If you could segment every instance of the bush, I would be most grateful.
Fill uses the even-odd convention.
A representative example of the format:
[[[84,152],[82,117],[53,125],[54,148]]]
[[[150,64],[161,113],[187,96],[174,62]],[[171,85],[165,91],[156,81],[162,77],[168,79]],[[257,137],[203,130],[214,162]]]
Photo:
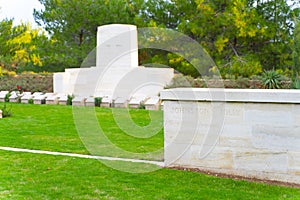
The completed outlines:
[[[67,105],[72,105],[72,100],[74,99],[74,95],[68,95],[67,100]]]
[[[139,108],[140,109],[146,109],[146,107],[144,103],[142,103],[144,102],[140,103]]]
[[[192,87],[194,84],[194,78],[190,76],[185,76],[181,74],[178,74],[174,76],[170,84],[165,87],[166,89],[170,88],[187,87]]]
[[[233,58],[230,63],[229,63],[223,67],[220,68],[220,72],[223,78],[233,77],[236,79],[239,77],[245,77],[249,78],[254,75],[258,75],[262,73],[262,67],[258,59],[255,57],[251,55],[249,55],[247,56],[241,57],[237,56],[233,57]]]
[[[12,106],[9,107],[11,108],[7,108],[6,104],[4,104],[4,105],[0,110],[2,110],[2,116],[3,118],[12,116]]]
[[[39,74],[22,74],[14,77],[10,76],[1,76],[0,79],[0,91],[3,90],[11,91],[15,90],[17,86],[21,86],[24,91],[37,92],[53,92],[53,78],[52,74],[43,75]]]
[[[95,100],[95,106],[100,107],[102,100],[102,98],[100,97],[96,97]]]
[[[12,95],[9,93],[5,95],[5,102],[9,102],[9,97]]]
[[[28,99],[28,104],[33,104],[34,103],[33,99]]]
[[[277,89],[281,88],[281,82],[283,79],[283,78],[279,73],[274,70],[269,70],[271,71],[264,71],[262,75],[262,79],[264,87],[264,88],[271,89]]]
[[[300,89],[300,79],[299,78],[295,78],[292,83],[292,89]]]

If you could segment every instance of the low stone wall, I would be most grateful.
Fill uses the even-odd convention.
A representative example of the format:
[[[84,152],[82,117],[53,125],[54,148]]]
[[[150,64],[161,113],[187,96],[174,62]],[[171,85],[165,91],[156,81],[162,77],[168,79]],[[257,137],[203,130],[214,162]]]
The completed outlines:
[[[300,91],[294,90],[262,90],[240,89],[201,89],[180,88],[176,89],[165,90],[161,92],[161,98],[164,102],[165,160],[165,166],[173,166],[197,168],[214,172],[229,174],[295,183],[300,183]]]

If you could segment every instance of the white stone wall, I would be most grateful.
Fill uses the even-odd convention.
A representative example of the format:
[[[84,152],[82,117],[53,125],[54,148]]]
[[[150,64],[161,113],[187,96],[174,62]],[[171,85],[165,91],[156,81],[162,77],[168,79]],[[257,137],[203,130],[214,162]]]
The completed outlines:
[[[250,90],[228,89],[173,89],[161,91],[161,97],[164,102],[165,153],[165,164],[168,166],[178,166],[196,168],[218,172],[287,182],[300,183],[300,91],[294,90]]]

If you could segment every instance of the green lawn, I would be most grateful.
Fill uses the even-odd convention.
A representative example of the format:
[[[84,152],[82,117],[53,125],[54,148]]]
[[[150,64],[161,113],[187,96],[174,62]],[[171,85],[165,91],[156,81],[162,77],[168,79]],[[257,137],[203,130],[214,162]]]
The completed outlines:
[[[41,155],[26,153],[20,153],[0,151],[0,199],[34,199],[99,199],[194,199],[270,199],[274,200],[279,199],[300,199],[300,193],[299,189],[287,188],[243,181],[237,181],[229,179],[223,179],[192,172],[163,169],[150,173],[138,174],[122,172],[106,167],[97,160],[76,158],[72,158],[61,156]],[[138,167],[148,167],[144,164],[134,164]],[[120,163],[125,165],[128,163]]]
[[[1,131],[0,138],[0,146],[5,146],[53,151],[79,153],[84,154],[89,154],[82,142],[76,130],[74,123],[72,111],[72,106],[46,105],[12,104],[13,117],[1,119],[0,122]],[[113,109],[103,108],[96,108],[96,113],[99,124],[110,141],[116,146],[127,151],[141,153],[151,152],[163,149],[163,131],[162,129],[155,135],[149,138],[138,138],[127,134],[118,127],[113,117]],[[133,121],[140,126],[145,126],[150,123],[149,112],[145,110],[129,110]],[[108,151],[101,151],[101,155],[110,156],[127,157],[112,150]],[[156,115],[162,126],[162,111],[155,111]],[[131,156],[141,158],[146,157],[142,155],[140,156]],[[115,113],[121,118],[122,113]],[[161,156],[160,158],[156,158],[156,160],[162,159]],[[81,117],[85,120],[85,115]]]
[[[101,162],[97,160],[89,159],[15,152],[0,151],[0,199],[98,199],[300,199],[300,190],[296,189],[249,182],[214,177],[193,172],[164,169],[157,170],[150,173],[127,173],[123,171],[118,171],[106,165],[117,166],[122,169],[134,168],[138,171],[155,168],[153,165],[114,161]],[[14,117],[0,119],[0,146],[13,147],[85,154],[89,154],[79,137],[74,122],[71,106],[33,105],[12,104]],[[107,138],[117,146],[127,151],[142,153],[163,149],[163,134],[161,129],[158,134],[146,139],[138,138],[140,133],[133,128],[134,136],[130,136],[120,129],[113,117],[112,112],[117,111],[112,109],[96,108],[96,120],[103,129]],[[150,124],[149,112],[144,110],[131,110],[130,113],[133,121],[142,127]],[[106,151],[100,151],[106,156],[127,156],[108,148]],[[162,124],[162,111],[156,111],[155,115],[158,122]],[[78,117],[88,126],[89,117],[85,116]],[[118,117],[122,118],[126,117],[125,113],[119,112]],[[126,120],[123,128],[128,129]],[[143,153],[140,158],[145,158]]]

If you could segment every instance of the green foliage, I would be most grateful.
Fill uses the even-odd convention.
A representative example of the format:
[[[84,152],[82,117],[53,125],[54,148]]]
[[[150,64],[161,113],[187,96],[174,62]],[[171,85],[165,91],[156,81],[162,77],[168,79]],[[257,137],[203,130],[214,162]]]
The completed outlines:
[[[34,102],[34,100],[32,99],[28,99],[28,104],[33,104]]]
[[[50,151],[69,152],[84,154],[90,154],[82,142],[76,130],[71,106],[49,105],[45,104],[43,105],[13,104],[14,117],[1,124],[0,146],[12,146],[22,148],[46,150]],[[142,138],[133,137],[125,133],[118,125],[114,118],[114,109],[95,107],[95,116],[108,139],[119,147],[128,151],[139,153],[152,152],[163,148],[163,130],[159,131],[155,136],[146,139]],[[139,126],[147,126],[151,121],[148,113],[151,111],[137,109],[129,109],[130,115],[135,124]],[[159,120],[162,124],[163,116],[162,111],[152,111],[157,118],[154,120]],[[123,156],[109,149],[102,156],[117,156],[121,157]],[[144,155],[138,155],[138,158],[143,159],[148,157]],[[127,117],[127,112],[118,117]],[[90,107],[81,107],[84,109],[90,110]],[[0,107],[4,104],[0,103]],[[136,158],[135,154],[132,158]]]
[[[95,105],[96,107],[100,107],[102,100],[102,98],[101,97],[97,97],[93,100],[95,100]]]
[[[73,95],[68,95],[67,98],[67,105],[72,105],[72,100],[73,100],[75,96],[72,94]]]
[[[274,70],[269,70],[271,71],[264,71],[262,75],[262,80],[265,88],[270,89],[277,89],[281,88],[281,86],[282,76]]]
[[[6,104],[5,103],[1,109],[0,109],[2,112],[2,116],[3,118],[12,116],[12,106],[9,107],[11,108],[7,108]]]
[[[98,1],[90,0],[38,0],[45,7],[41,10],[34,10],[34,17],[37,23],[45,28],[51,35],[51,44],[48,48],[48,53],[49,61],[53,66],[75,67],[79,67],[84,59],[96,46],[96,39],[97,27],[103,25],[116,23],[123,24],[135,24],[135,19],[140,12],[140,5],[144,1],[136,0],[132,1],[122,0],[96,0]]]
[[[11,95],[12,94],[8,93],[5,95],[5,102],[9,102],[9,98]]]
[[[236,78],[241,77],[245,77],[250,78],[251,76],[258,75],[261,73],[262,73],[262,67],[259,61],[253,56],[248,56],[244,57],[234,56],[231,62],[221,68],[221,75],[226,78],[226,76],[233,76]]]
[[[295,77],[292,83],[292,89],[300,89],[300,79],[298,76],[296,79]]]
[[[252,0],[211,1],[207,0],[148,0],[84,0],[38,0],[44,6],[44,10],[34,10],[34,17],[36,22],[49,32],[49,39],[41,29],[34,29],[28,24],[24,24],[14,27],[12,20],[4,20],[0,22],[0,66],[11,71],[33,71],[37,72],[46,71],[62,71],[66,68],[73,67],[79,67],[88,54],[96,45],[96,34],[98,26],[115,23],[126,24],[134,24],[140,27],[158,27],[167,28],[182,32],[196,41],[209,53],[220,68],[223,76],[248,77],[260,74],[262,70],[279,69],[290,69],[294,64],[294,70],[299,72],[299,34],[298,25],[294,26],[294,18],[299,17],[299,1],[293,0],[260,1]],[[202,76],[210,75],[207,69],[197,69],[189,62],[178,55],[154,49],[140,50],[139,61],[142,65],[149,63],[158,63],[169,66],[186,75],[190,75],[195,78]],[[201,63],[201,56],[193,59],[194,63]],[[204,68],[212,68],[217,66],[204,65]],[[192,52],[191,48],[190,52],[186,52],[188,57]],[[167,36],[160,35],[160,40]],[[182,41],[183,46],[186,41]]]
[[[26,66],[30,65],[32,66],[39,67],[43,65],[43,60],[45,60],[47,51],[41,48],[42,46],[47,47],[49,43],[48,44],[48,39],[45,35],[45,33],[41,28],[33,29],[29,23],[13,26],[13,20],[6,19],[1,21],[0,22],[0,44],[1,48],[0,53],[0,66],[5,68],[11,71],[15,71],[21,66]]]
[[[8,76],[4,76],[0,77],[0,90],[7,91],[11,91],[15,90],[18,85],[22,87],[24,90],[32,92],[53,92],[53,75],[49,74],[21,74],[19,75],[14,77]],[[8,95],[7,100],[9,97]]]
[[[190,76],[185,76],[181,74],[178,74],[174,76],[170,84],[165,87],[166,89],[171,88],[188,87],[192,87],[194,82],[194,78]]]
[[[296,21],[296,23],[294,31],[294,38],[293,43],[294,41],[293,48],[293,76],[296,76],[299,72],[300,74],[300,25],[299,21]]]
[[[146,108],[145,103],[141,102],[139,106],[139,109],[145,109]]]
[[[0,163],[1,179],[1,186],[5,192],[1,193],[1,199],[75,199],[122,199],[198,199],[202,197],[206,199],[275,199],[298,199],[300,195],[299,188],[291,188],[251,182],[234,180],[227,178],[219,178],[188,171],[163,168],[155,172],[142,174],[136,173],[126,173],[107,167],[98,160],[92,159],[15,152],[1,151]],[[75,127],[71,107],[67,106],[45,105],[34,105],[14,104],[14,117],[6,120],[1,125],[0,146],[85,154],[89,154],[79,137]],[[112,109],[96,108],[96,115],[105,130],[110,141],[119,147],[132,152],[144,153],[163,148],[163,132],[147,139],[132,137],[123,132],[117,125],[112,114]],[[146,124],[150,122],[148,110],[130,110],[130,114],[137,124]],[[117,156],[107,150],[107,155],[101,156]],[[147,165],[142,165],[137,163],[137,167],[150,167]],[[162,120],[162,112],[157,110]],[[19,183],[21,179],[23,184]]]

